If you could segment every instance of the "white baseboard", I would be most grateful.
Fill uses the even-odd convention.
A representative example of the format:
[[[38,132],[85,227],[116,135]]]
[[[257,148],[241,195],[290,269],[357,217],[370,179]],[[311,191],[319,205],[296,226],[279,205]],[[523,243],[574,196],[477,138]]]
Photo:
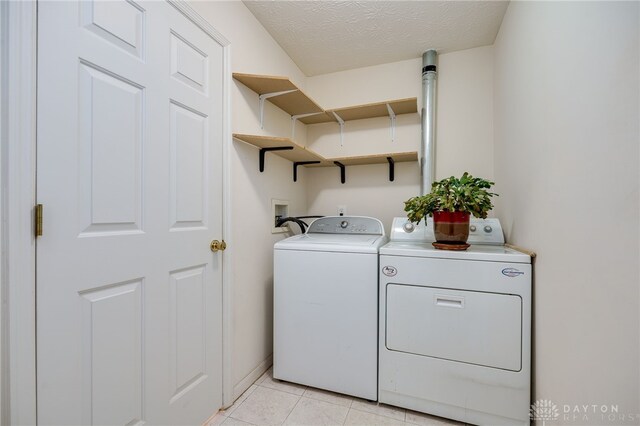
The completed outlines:
[[[233,399],[232,403],[246,391],[256,380],[270,368],[273,363],[273,358],[271,354],[255,368],[246,376],[238,383],[234,386],[233,391]]]

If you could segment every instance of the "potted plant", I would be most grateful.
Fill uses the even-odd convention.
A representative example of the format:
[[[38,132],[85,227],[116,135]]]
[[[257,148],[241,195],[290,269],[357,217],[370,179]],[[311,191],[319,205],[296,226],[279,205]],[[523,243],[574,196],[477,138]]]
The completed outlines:
[[[422,220],[426,220],[426,216],[433,216],[435,240],[433,244],[436,248],[454,250],[464,250],[470,246],[466,242],[469,235],[469,225],[470,215],[479,218],[486,218],[488,213],[493,207],[491,197],[497,194],[488,191],[495,183],[481,178],[476,178],[465,172],[460,178],[450,177],[433,183],[430,194],[414,197],[405,202],[405,209],[408,218],[411,222],[418,223]]]

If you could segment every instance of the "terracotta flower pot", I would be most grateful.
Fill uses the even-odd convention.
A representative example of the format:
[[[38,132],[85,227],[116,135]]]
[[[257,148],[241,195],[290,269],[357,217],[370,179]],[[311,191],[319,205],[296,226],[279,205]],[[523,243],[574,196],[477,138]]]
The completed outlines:
[[[455,211],[456,212],[441,211],[433,212],[434,231],[436,242],[444,244],[463,245],[465,244],[469,236],[470,213]]]

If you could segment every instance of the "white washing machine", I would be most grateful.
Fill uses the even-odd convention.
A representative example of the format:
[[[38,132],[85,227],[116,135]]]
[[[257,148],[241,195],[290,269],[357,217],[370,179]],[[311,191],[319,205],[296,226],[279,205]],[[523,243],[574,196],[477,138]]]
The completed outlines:
[[[302,384],[371,400],[377,400],[378,302],[378,249],[387,242],[382,223],[377,219],[366,217],[323,217],[314,221],[305,234],[291,237],[276,243],[274,249],[274,378]]]
[[[505,247],[501,228],[498,219],[472,219],[469,250],[459,252],[438,250],[432,247],[433,235],[430,226],[410,226],[405,218],[395,218],[390,242],[380,249],[380,288],[379,401],[385,403],[470,423],[484,425],[529,425],[531,338],[531,294],[532,268],[530,255]]]

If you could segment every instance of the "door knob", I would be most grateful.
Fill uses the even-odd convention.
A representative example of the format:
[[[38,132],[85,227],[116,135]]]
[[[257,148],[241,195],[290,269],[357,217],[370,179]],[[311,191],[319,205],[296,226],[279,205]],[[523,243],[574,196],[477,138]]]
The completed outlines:
[[[226,249],[227,245],[225,241],[224,240],[220,241],[216,240],[213,240],[210,245],[210,248],[212,252],[223,251]]]

